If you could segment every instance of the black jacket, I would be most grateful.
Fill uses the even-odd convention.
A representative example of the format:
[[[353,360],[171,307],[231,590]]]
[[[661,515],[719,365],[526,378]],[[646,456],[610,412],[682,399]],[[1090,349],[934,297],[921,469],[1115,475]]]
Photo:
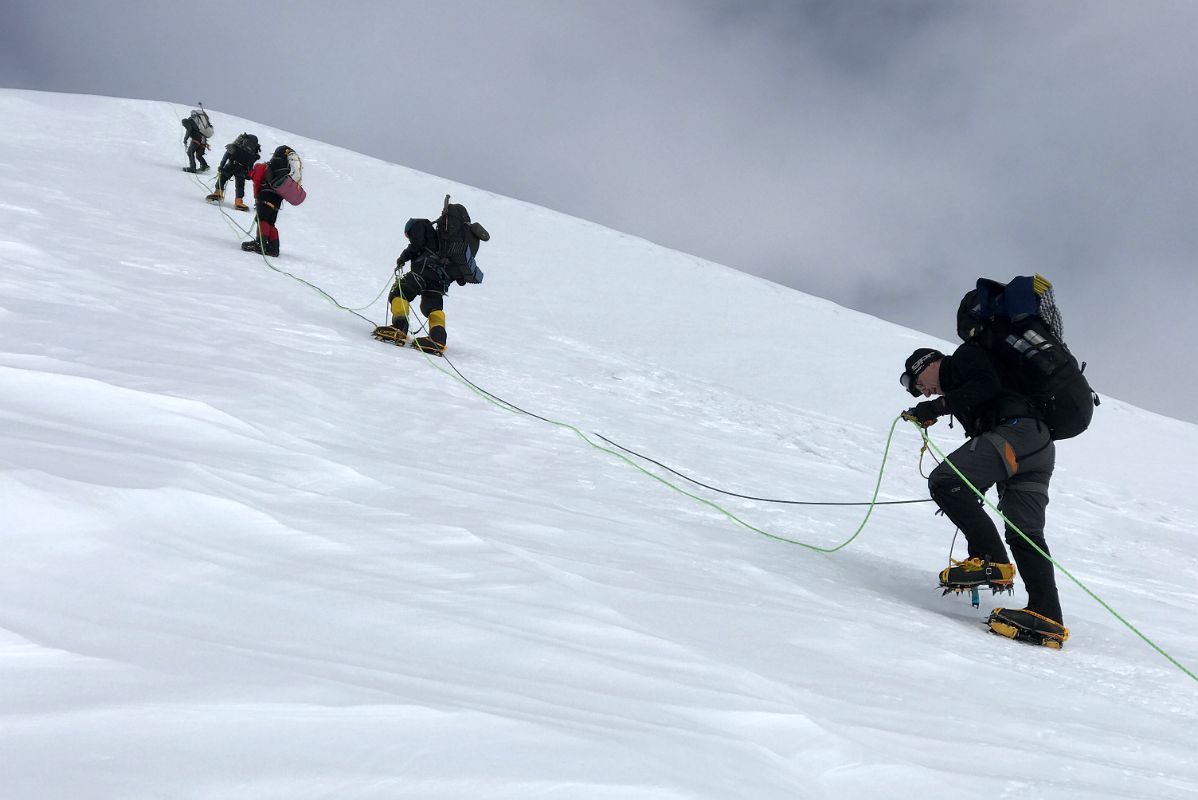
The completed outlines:
[[[1002,420],[1017,417],[1042,418],[1026,395],[1017,390],[1017,378],[1006,365],[976,343],[968,342],[960,346],[953,354],[942,359],[940,369],[940,382],[946,410],[960,422],[967,436],[972,437],[995,428]]]
[[[206,142],[206,138],[201,134],[194,121],[190,117],[181,119],[182,124],[185,129],[185,134],[182,142],[187,143],[189,139],[194,141],[199,145],[203,146]]]
[[[243,178],[247,177],[250,167],[244,164],[234,155],[226,150],[218,168],[218,172],[227,177],[234,177],[239,176]]]
[[[397,261],[397,267],[412,262],[414,268],[422,266],[424,261],[430,257],[435,257],[439,246],[438,235],[431,221],[424,219],[414,220],[408,233],[409,244],[402,252]]]

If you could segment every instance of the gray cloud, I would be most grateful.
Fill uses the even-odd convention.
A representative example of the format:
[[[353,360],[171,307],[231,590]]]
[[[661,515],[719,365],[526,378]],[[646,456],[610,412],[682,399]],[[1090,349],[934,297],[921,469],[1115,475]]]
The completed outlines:
[[[1198,5],[1186,2],[757,2],[373,2],[39,3],[9,0],[0,19],[0,83],[9,86],[195,102],[591,219],[948,339],[958,298],[975,279],[1041,271],[1056,281],[1071,340],[1098,388],[1164,413],[1198,421],[1189,399],[1196,387],[1185,346],[1198,325],[1180,306],[1198,287],[1193,266],[1198,110],[1193,91]]]

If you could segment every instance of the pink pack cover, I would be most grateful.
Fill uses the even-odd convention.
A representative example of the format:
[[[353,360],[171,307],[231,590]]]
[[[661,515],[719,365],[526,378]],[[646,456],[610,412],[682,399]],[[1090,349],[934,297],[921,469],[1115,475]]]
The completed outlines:
[[[292,205],[300,205],[306,198],[306,191],[288,175],[284,180],[282,185],[276,189],[279,195]]]

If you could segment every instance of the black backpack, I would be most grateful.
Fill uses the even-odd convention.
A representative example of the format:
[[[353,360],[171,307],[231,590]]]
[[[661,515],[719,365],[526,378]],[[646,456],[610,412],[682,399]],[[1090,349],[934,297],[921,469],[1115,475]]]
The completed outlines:
[[[258,160],[260,153],[260,147],[257,136],[243,132],[235,138],[233,142],[227,145],[226,149],[232,159],[236,161],[248,169]]]
[[[446,195],[442,214],[436,223],[439,245],[438,253],[452,278],[460,284],[482,282],[483,274],[475,262],[474,256],[477,254],[481,241],[489,241],[490,235],[480,223],[472,222],[465,205],[449,203],[449,195]]]
[[[962,340],[976,342],[1006,364],[1013,366],[1020,383],[1018,387],[1041,412],[1054,440],[1073,438],[1086,430],[1100,401],[1084,377],[1085,364],[1077,361],[1063,340],[1063,325],[1050,282],[1038,274],[1034,277],[1018,276],[1006,284],[983,278],[962,298],[957,317],[957,331]]]

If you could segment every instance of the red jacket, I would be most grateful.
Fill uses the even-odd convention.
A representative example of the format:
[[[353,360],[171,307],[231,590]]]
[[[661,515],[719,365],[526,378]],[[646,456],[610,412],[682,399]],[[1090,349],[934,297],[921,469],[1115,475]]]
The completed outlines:
[[[253,183],[255,199],[260,199],[263,192],[280,196],[293,205],[300,205],[306,198],[306,191],[288,175],[279,186],[271,186],[266,180],[266,175],[268,168],[268,162],[260,162],[251,169],[249,176]]]

